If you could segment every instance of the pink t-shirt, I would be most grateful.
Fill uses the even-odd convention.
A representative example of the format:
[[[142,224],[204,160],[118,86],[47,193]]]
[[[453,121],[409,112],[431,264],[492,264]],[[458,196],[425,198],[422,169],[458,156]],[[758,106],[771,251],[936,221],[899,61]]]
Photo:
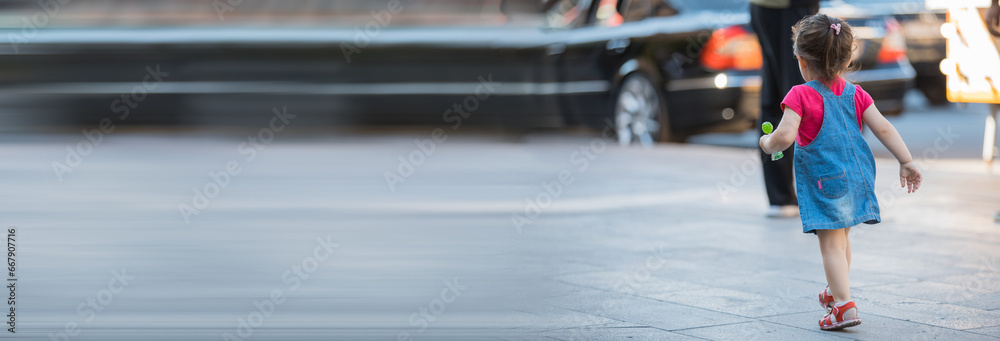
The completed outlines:
[[[817,136],[823,123],[824,111],[823,98],[816,90],[805,84],[793,86],[781,103],[782,110],[791,109],[801,116],[801,121],[796,140],[799,146],[805,146],[811,143]],[[863,112],[874,103],[871,96],[859,86],[855,84],[855,93],[854,100],[857,120],[859,125],[859,131],[863,126]],[[829,85],[835,95],[840,96],[843,92],[847,81],[839,77]]]

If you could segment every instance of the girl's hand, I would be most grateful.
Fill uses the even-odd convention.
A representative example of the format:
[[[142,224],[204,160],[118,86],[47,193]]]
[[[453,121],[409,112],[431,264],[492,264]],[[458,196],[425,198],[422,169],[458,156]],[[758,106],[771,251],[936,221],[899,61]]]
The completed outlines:
[[[908,162],[900,165],[900,175],[901,187],[907,187],[908,193],[914,193],[920,186],[922,180],[922,176],[918,168],[912,162]]]
[[[770,138],[770,134],[766,135],[764,135],[760,137],[759,141],[759,145],[762,150],[765,154],[772,154],[766,147],[767,142]]]

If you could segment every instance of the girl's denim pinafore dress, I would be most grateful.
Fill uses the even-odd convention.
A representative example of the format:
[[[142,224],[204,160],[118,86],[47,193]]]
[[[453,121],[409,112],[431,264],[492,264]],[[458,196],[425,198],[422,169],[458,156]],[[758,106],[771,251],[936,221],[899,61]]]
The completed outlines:
[[[823,98],[824,116],[821,128],[815,139],[804,148],[795,143],[794,161],[798,201],[804,233],[814,233],[820,229],[838,229],[850,227],[863,223],[872,224],[880,222],[879,206],[874,192],[875,164],[873,155],[858,126],[855,105],[855,86],[847,81],[842,96],[836,96],[824,83],[814,80],[805,84],[817,91]]]

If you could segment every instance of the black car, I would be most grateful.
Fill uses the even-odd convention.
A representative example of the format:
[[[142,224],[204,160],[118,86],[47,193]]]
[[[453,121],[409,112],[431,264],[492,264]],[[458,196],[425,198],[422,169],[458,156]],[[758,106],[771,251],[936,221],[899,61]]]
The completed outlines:
[[[741,1],[611,0],[500,1],[501,8],[492,8],[494,2],[430,1],[334,1],[303,10],[279,1],[290,10],[275,11],[276,6],[257,6],[266,0],[243,0],[241,8],[210,8],[147,11],[138,6],[134,13],[116,14],[62,12],[38,30],[12,29],[0,32],[18,43],[0,46],[0,86],[4,87],[0,105],[9,127],[56,123],[93,125],[105,117],[122,124],[255,125],[265,122],[273,106],[288,106],[302,126],[397,124],[463,125],[478,124],[524,127],[582,125],[615,130],[621,143],[681,140],[692,134],[709,131],[741,131],[751,127],[757,115],[759,47],[748,25],[747,4]],[[871,29],[856,60],[861,69],[849,77],[862,83],[885,112],[901,107],[902,92],[913,76],[903,54],[887,61],[879,58],[884,32]],[[111,20],[87,21],[102,16],[118,19],[141,15],[147,21]],[[863,18],[858,27],[885,25],[877,18]]]

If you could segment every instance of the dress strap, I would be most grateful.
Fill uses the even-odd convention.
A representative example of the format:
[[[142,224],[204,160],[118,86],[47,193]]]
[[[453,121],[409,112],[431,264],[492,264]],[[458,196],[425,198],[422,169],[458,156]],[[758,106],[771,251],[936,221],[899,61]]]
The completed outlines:
[[[837,97],[828,86],[817,79],[815,79],[804,84],[809,86],[819,93],[822,97]],[[841,96],[846,97],[853,98],[855,89],[855,87],[853,83],[845,81],[845,87],[841,95]]]
[[[854,84],[848,81],[845,81],[845,87],[842,93],[842,96],[845,97],[849,98],[853,101],[855,93],[855,88],[856,88]]]
[[[835,96],[831,90],[824,84],[817,79],[813,79],[815,80],[810,81],[804,84],[812,88],[824,97],[831,97]]]

